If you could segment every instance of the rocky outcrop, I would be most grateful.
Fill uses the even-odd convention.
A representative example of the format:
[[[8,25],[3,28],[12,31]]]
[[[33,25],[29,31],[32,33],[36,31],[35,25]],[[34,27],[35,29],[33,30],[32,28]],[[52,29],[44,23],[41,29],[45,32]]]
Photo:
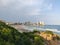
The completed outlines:
[[[40,35],[41,36],[45,39],[47,40],[51,40],[56,39],[57,35],[55,34],[48,34],[44,32],[41,32]]]
[[[34,33],[42,37],[43,39],[44,37],[45,42],[44,40],[45,44],[46,45],[60,45],[60,37],[56,34],[50,31],[44,31],[42,32],[38,33],[40,32]]]
[[[45,43],[46,41],[46,45],[60,45],[60,39],[59,41],[60,37],[56,34],[51,33],[41,32],[40,35],[41,36],[46,40]]]

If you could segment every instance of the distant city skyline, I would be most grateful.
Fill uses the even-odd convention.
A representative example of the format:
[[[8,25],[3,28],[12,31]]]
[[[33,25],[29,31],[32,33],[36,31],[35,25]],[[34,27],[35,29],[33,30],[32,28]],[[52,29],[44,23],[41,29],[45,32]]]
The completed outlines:
[[[43,21],[44,22],[47,24],[56,25],[60,25],[60,0],[0,0],[0,19],[3,20],[7,21],[8,22],[24,22],[28,21],[35,22]]]

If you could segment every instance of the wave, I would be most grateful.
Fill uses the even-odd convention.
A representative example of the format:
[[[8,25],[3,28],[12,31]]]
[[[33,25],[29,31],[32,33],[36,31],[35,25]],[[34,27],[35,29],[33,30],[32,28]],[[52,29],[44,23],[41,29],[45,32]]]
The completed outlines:
[[[57,29],[45,29],[51,31],[60,33],[60,31]]]
[[[60,33],[60,31],[56,29],[47,29],[37,28],[37,31],[38,30],[46,31],[46,30],[54,32]],[[36,29],[36,28],[33,29],[27,29],[33,31],[35,29]]]
[[[37,30],[39,30],[46,31],[46,30],[54,32],[60,33],[60,31],[57,29],[50,29],[46,28],[46,29],[41,28],[37,28]]]
[[[60,33],[60,31],[57,29],[53,29],[45,28],[47,29],[42,28],[30,27],[26,27],[24,28],[30,31],[33,31],[34,29],[44,31],[48,30],[49,31]]]

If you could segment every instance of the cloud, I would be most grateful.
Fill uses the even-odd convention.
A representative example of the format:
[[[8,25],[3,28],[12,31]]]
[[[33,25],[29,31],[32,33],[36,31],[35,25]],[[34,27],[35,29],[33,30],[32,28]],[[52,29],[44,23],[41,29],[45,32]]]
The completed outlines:
[[[52,10],[53,6],[54,5],[50,4],[48,6],[48,10]]]
[[[6,6],[12,2],[16,2],[13,0],[0,0],[0,6]]]
[[[34,9],[27,14],[28,15],[40,15],[40,11],[42,10],[39,9]]]
[[[41,15],[41,12],[44,12],[46,10],[51,10],[53,5],[52,4],[50,1],[49,3],[47,2],[51,0],[46,1],[48,0],[0,0],[0,9],[4,11],[1,12],[5,11],[11,13],[11,15],[13,15],[16,13],[16,16],[18,12],[18,15]],[[2,8],[1,9],[1,7],[2,7]],[[12,13],[13,11],[13,14]],[[7,15],[7,14],[6,13],[6,15]]]

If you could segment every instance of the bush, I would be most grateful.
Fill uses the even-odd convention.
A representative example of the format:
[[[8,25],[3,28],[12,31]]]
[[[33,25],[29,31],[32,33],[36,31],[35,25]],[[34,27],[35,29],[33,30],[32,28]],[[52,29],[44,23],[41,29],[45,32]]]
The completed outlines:
[[[26,32],[22,33],[18,32],[17,30],[12,27],[11,27],[7,25],[3,22],[0,21],[0,45],[43,45],[43,38],[42,38],[39,36],[34,35],[35,32],[36,34],[36,31],[32,32],[28,32],[24,33]],[[35,38],[36,37],[38,38]]]

